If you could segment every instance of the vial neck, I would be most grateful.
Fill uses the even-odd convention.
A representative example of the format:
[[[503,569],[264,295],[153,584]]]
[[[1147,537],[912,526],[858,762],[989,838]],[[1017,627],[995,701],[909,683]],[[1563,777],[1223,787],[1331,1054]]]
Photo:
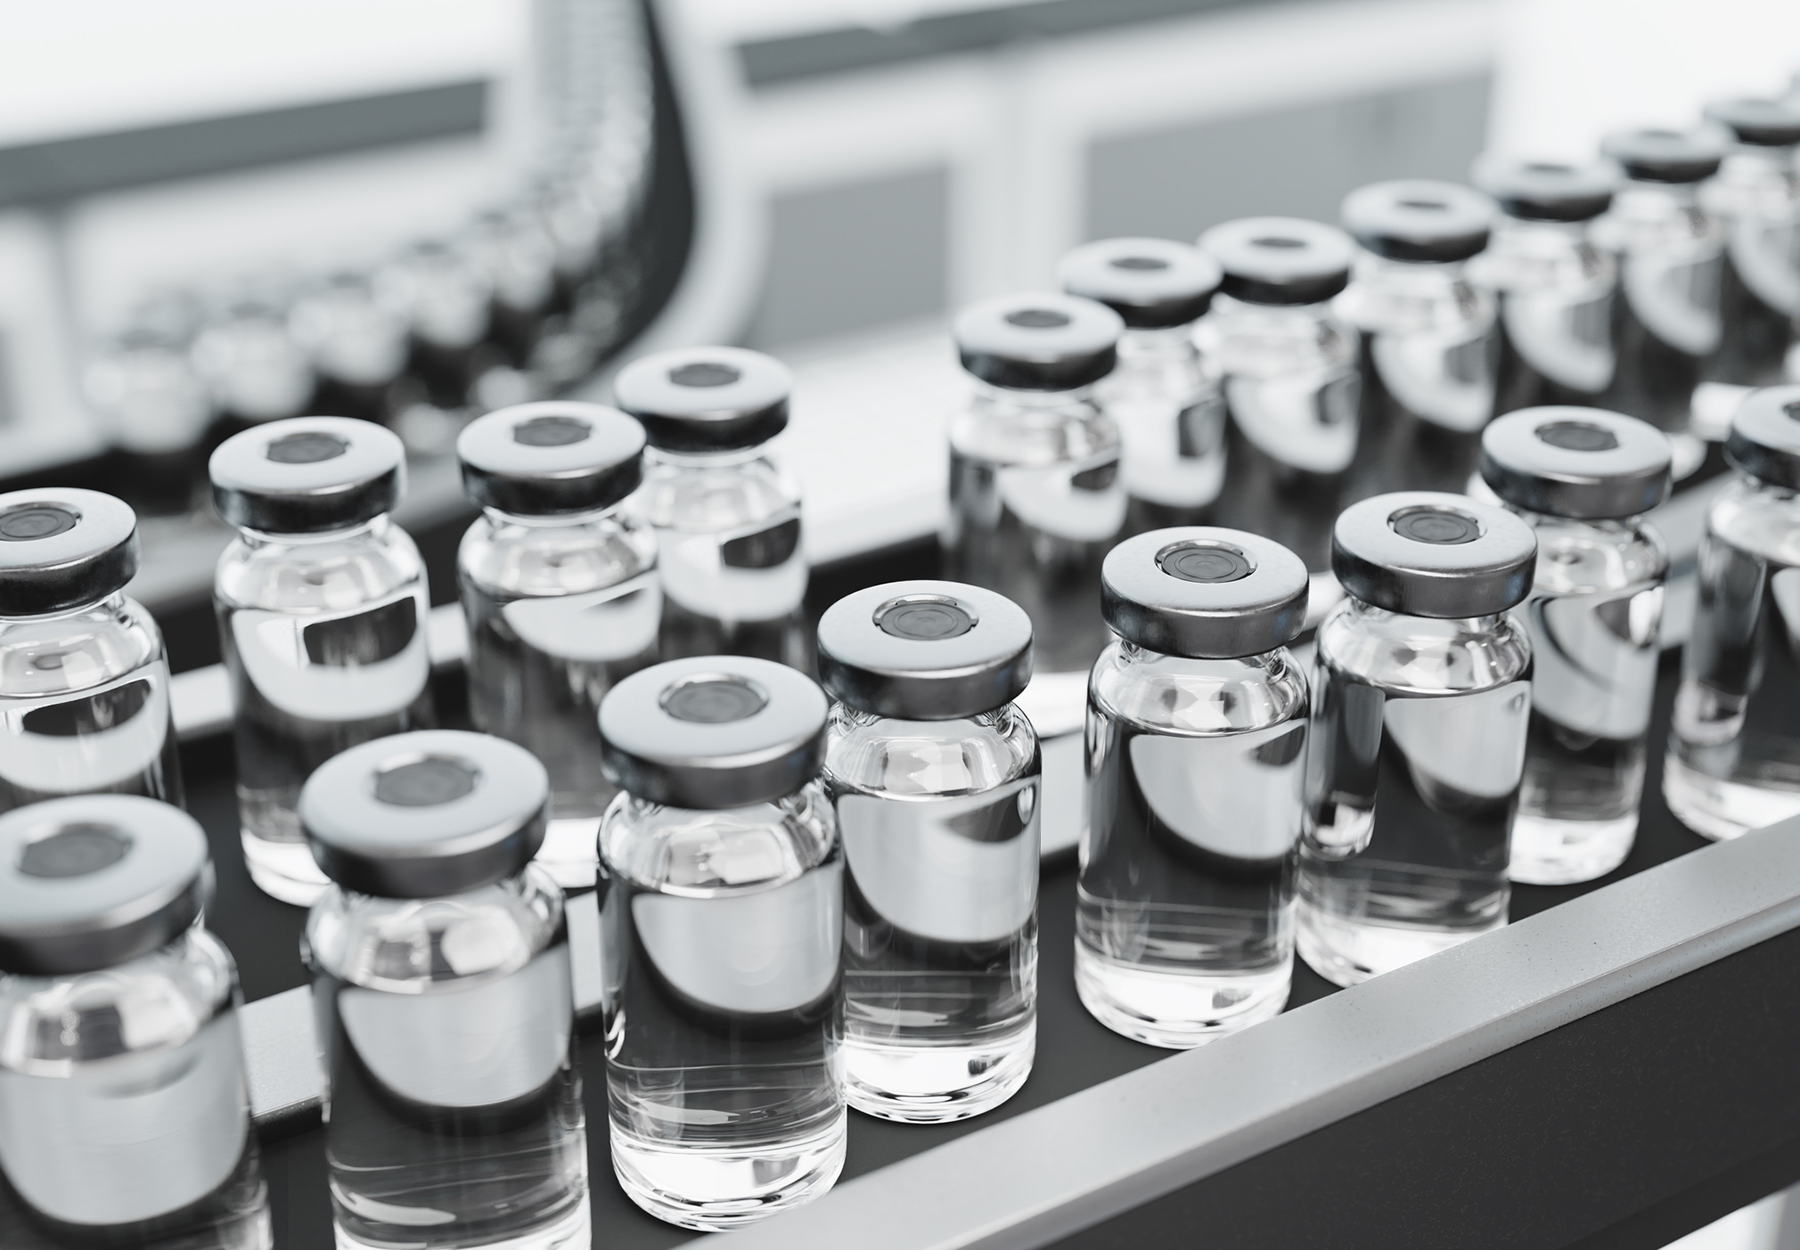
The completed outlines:
[[[1192,323],[1171,327],[1127,329],[1121,337],[1118,351],[1120,358],[1182,360],[1198,356],[1198,350],[1193,337]]]
[[[246,527],[239,527],[239,533],[246,544],[252,547],[281,546],[285,547],[333,544],[364,537],[379,538],[385,534],[391,522],[385,513],[367,521],[338,529],[297,534],[286,534],[261,531]]]
[[[682,468],[697,468],[714,469],[751,463],[764,457],[767,444],[757,444],[749,447],[714,451],[677,451],[648,447],[643,451],[646,461]]]
[[[44,623],[96,614],[114,615],[124,610],[126,595],[122,589],[108,595],[85,603],[48,613],[20,615],[16,614],[0,614],[0,624]]]
[[[483,515],[492,525],[540,529],[555,529],[590,524],[613,516],[619,511],[619,505],[615,504],[606,507],[587,511],[550,514],[520,514],[507,512],[493,507],[483,507]]]

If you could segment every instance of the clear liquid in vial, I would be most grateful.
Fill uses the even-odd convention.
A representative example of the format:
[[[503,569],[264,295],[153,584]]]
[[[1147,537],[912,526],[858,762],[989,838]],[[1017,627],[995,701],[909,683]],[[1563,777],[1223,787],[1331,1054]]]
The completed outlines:
[[[259,888],[285,902],[309,906],[327,884],[305,842],[297,814],[301,787],[314,769],[343,750],[377,738],[432,726],[433,716],[425,626],[428,608],[423,589],[417,587],[347,614],[297,615],[217,603],[226,663],[236,702],[234,738],[242,837],[247,867]]]
[[[790,502],[771,513],[727,529],[659,527],[659,569],[667,598],[662,621],[661,654],[663,660],[715,654],[747,655],[811,671],[811,637],[801,608],[808,582],[799,504]]]
[[[1332,781],[1347,782],[1361,794],[1329,793],[1315,818],[1322,831],[1303,840],[1300,860],[1298,949],[1319,974],[1340,985],[1354,984],[1503,926],[1507,921],[1509,836],[1518,798],[1530,706],[1530,681],[1516,680],[1475,692],[1419,697],[1387,692],[1359,681],[1322,659],[1316,668],[1315,730],[1335,743],[1319,743],[1338,770]],[[1335,717],[1317,717],[1319,707],[1342,709]]]
[[[614,1170],[628,1198],[658,1218],[681,1227],[708,1230],[738,1227],[815,1198],[830,1188],[843,1166],[846,1132],[842,1053],[842,862],[833,847],[824,861],[807,866],[778,828],[775,805],[719,812],[675,812],[621,796],[603,822],[602,946],[605,969],[604,1018],[608,1044],[608,1107]],[[675,866],[660,885],[638,882],[618,870],[611,831],[622,815],[647,809],[688,824],[664,838],[667,856],[624,854],[634,867]]]
[[[1301,821],[1306,726],[1303,719],[1239,733],[1195,737],[1143,731],[1115,714],[1090,710],[1090,816],[1078,889],[1075,975],[1078,993],[1089,1012],[1115,1031],[1151,1045],[1186,1049],[1278,1014],[1288,997],[1293,955],[1293,857]]]
[[[325,1145],[339,1250],[392,1250],[397,1246],[504,1247],[508,1250],[586,1250],[591,1243],[586,1134],[580,1075],[570,1050],[569,963],[567,943],[558,941],[508,976],[447,992],[397,993],[357,986],[325,974],[314,980],[314,1004],[329,1069],[330,1099]]]
[[[1038,781],[1035,773],[977,794],[955,797],[879,794],[833,787],[848,868],[844,933],[845,1059],[848,1099],[861,1112],[901,1122],[938,1123],[976,1116],[1013,1096],[1030,1074],[1035,1054],[1037,982]]]

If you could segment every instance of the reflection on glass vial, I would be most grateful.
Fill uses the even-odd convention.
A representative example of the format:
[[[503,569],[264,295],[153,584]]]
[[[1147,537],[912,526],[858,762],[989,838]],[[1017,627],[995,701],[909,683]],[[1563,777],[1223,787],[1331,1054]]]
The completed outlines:
[[[1304,623],[1309,580],[1303,562],[1278,544],[1239,531],[1194,527],[1151,532],[1119,544],[1104,568],[1107,620],[1119,637],[1096,663],[1090,685],[1087,729],[1088,813],[1080,854],[1075,968],[1077,989],[1087,1010],[1114,1031],[1152,1045],[1187,1049],[1278,1014],[1288,997],[1293,957],[1294,860],[1303,824],[1308,684],[1285,647]]]
[[[1658,642],[1668,557],[1660,535],[1640,517],[1668,496],[1671,453],[1668,438],[1638,420],[1585,407],[1546,407],[1523,410],[1493,423],[1484,434],[1481,473],[1490,488],[1535,530],[1538,538],[1537,568],[1531,597],[1513,613],[1529,633],[1534,665],[1530,730],[1519,808],[1513,827],[1509,875],[1515,882],[1562,884],[1596,879],[1620,866],[1634,842],[1645,774],[1646,748],[1659,656]]]
[[[404,490],[404,457],[398,438],[374,424],[345,418],[309,417],[262,425],[234,436],[216,450],[209,465],[216,507],[240,534],[219,558],[213,600],[235,703],[234,740],[243,847],[249,872],[260,889],[283,901],[304,905],[319,895],[326,881],[306,846],[296,812],[302,785],[316,767],[351,746],[430,723],[432,715],[426,633],[429,605],[424,570],[413,540],[386,517]]]
[[[1621,296],[1614,303],[1614,338],[1618,355],[1614,384],[1602,406],[1641,418],[1687,442],[1692,396],[1708,359],[1723,341],[1720,305],[1724,244],[1721,228],[1699,205],[1697,186],[1718,170],[1722,152],[1709,136],[1661,131],[1629,131],[1608,136],[1602,151],[1622,166],[1628,180],[1616,195],[1610,211],[1594,223],[1593,241],[1616,257],[1620,267]],[[1677,448],[1678,460],[1698,464],[1698,453]]]
[[[1795,718],[1800,679],[1795,639],[1800,636],[1800,387],[1786,386],[1757,391],[1738,409],[1725,455],[1743,476],[1723,490],[1710,508],[1699,554],[1699,601],[1692,635],[1685,649],[1663,782],[1667,806],[1686,826],[1711,839],[1728,839],[1800,813],[1800,724]]]
[[[845,1018],[844,1060],[849,1103],[865,1113],[898,1121],[932,1123],[968,1118],[995,1107],[1016,1092],[1031,1072],[1036,1036],[1040,762],[1032,725],[1013,703],[1031,677],[1032,627],[1024,611],[998,594],[953,582],[911,581],[868,588],[839,601],[820,619],[820,677],[836,701],[827,729],[825,779],[837,816],[847,870],[844,940]]]
[[[422,731],[362,744],[321,765],[304,787],[299,811],[309,841],[332,881],[309,912],[304,946],[328,1091],[326,1146],[337,1246],[347,1248],[508,1246],[509,1250],[586,1250],[591,1242],[585,1122],[575,1055],[569,954],[561,890],[531,859],[542,839],[549,788],[545,770],[526,750],[494,737],[457,731]]]
[[[811,639],[801,608],[808,581],[799,487],[769,456],[765,445],[787,426],[792,379],[785,365],[758,352],[720,347],[673,350],[641,358],[620,372],[613,387],[617,404],[643,424],[649,445],[644,455],[644,485],[632,506],[657,532],[664,603],[661,653],[665,659],[712,654],[746,655],[811,670]]]
[[[49,488],[0,493],[0,812],[60,795],[100,792],[137,794],[181,804],[182,792],[170,700],[170,679],[162,636],[150,613],[122,592],[139,567],[136,519],[128,505],[94,491]]]
[[[1222,491],[1225,472],[1225,409],[1219,381],[1201,357],[1193,336],[1193,323],[1206,312],[1222,277],[1217,262],[1192,246],[1154,238],[1117,238],[1086,244],[1066,254],[1059,266],[1059,278],[1066,293],[1102,302],[1119,314],[1125,323],[1114,371],[1094,385],[1094,396],[1101,409],[1118,424],[1122,440],[1121,471],[1132,511],[1132,531],[1198,521]]]
[[[1800,167],[1796,167],[1796,152],[1800,145],[1800,100],[1736,99],[1716,102],[1706,108],[1706,119],[1724,129],[1735,141],[1715,177],[1701,186],[1701,204],[1724,231],[1725,245],[1721,295],[1722,330],[1719,350],[1708,367],[1708,376],[1719,382],[1761,387],[1791,379],[1784,370],[1800,314]]]
[[[1589,238],[1589,224],[1611,206],[1618,173],[1608,164],[1575,165],[1489,156],[1476,163],[1473,182],[1496,201],[1502,213],[1485,252],[1469,264],[1470,281],[1497,297],[1501,345],[1496,404],[1497,414],[1542,404],[1594,404],[1612,383],[1616,364],[1611,325],[1619,275],[1616,259],[1594,247]]]
[[[0,1061],[0,1241],[12,1250],[82,1245],[158,1250],[269,1250],[272,1240],[268,1201],[251,1126],[239,1025],[236,969],[227,950],[198,924],[212,881],[205,836],[196,822],[170,805],[138,796],[96,795],[53,800],[0,817],[0,1009],[8,1023]]]
[[[1232,470],[1217,514],[1222,522],[1276,539],[1318,569],[1327,561],[1330,527],[1358,446],[1360,389],[1355,331],[1335,315],[1331,301],[1347,286],[1355,248],[1343,231],[1315,222],[1286,218],[1246,218],[1207,230],[1198,244],[1223,267],[1221,292],[1195,330],[1201,351],[1221,379],[1229,416],[1228,445]]]
[[[1526,633],[1508,613],[1531,588],[1537,544],[1531,528],[1506,510],[1445,493],[1403,492],[1368,499],[1344,511],[1334,530],[1333,569],[1349,596],[1318,628],[1307,780],[1309,816],[1299,867],[1299,953],[1317,972],[1340,985],[1353,984],[1502,926],[1507,920],[1509,832],[1519,795],[1531,703],[1531,651]]]
[[[830,802],[816,780],[828,704],[814,683],[789,667],[748,657],[702,657],[664,663],[619,682],[602,703],[600,723],[607,774],[625,791],[614,800],[601,826],[603,1007],[608,1046],[608,1110],[614,1171],[630,1200],[661,1220],[697,1230],[733,1228],[808,1201],[830,1189],[843,1165],[846,1125],[842,1040],[843,869]]]
[[[1407,486],[1460,491],[1475,465],[1479,432],[1493,416],[1499,346],[1494,298],[1467,280],[1468,262],[1487,246],[1493,209],[1487,199],[1467,188],[1439,181],[1403,180],[1367,185],[1344,199],[1341,224],[1361,245],[1352,282],[1334,303],[1340,316],[1358,331],[1361,380],[1356,494],[1372,494]]]
[[[457,559],[462,602],[470,637],[468,668],[471,718],[477,728],[525,746],[545,764],[552,782],[551,815],[539,862],[566,888],[594,885],[598,821],[616,791],[600,770],[597,714],[600,700],[616,681],[656,661],[662,597],[656,574],[656,536],[646,525],[617,507],[641,482],[644,435],[640,425],[617,411],[592,404],[542,403],[507,408],[484,416],[465,429],[457,443],[466,491],[485,511],[463,536]]]

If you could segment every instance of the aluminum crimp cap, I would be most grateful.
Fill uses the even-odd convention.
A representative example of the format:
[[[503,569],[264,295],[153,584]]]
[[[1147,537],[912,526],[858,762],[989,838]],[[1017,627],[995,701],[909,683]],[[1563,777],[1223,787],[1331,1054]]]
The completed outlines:
[[[1551,161],[1507,158],[1489,155],[1478,159],[1472,168],[1472,180],[1477,188],[1494,199],[1503,213],[1516,220],[1574,223],[1592,220],[1609,209],[1619,180],[1619,171],[1612,163],[1598,161],[1576,164]]]
[[[1639,419],[1603,410],[1572,406],[1546,406],[1517,410],[1490,423],[1483,432],[1479,471],[1489,487],[1505,502],[1524,511],[1552,516],[1591,520],[1621,519],[1641,515],[1666,500],[1671,488],[1671,444],[1664,434]]]
[[[864,712],[901,719],[933,721],[975,716],[1009,704],[1025,690],[1033,669],[1033,630],[1028,614],[1007,597],[985,589],[950,581],[917,580],[885,584],[860,591],[839,600],[822,615],[817,632],[821,683],[835,699]]]
[[[1304,563],[1284,546],[1266,538],[1236,530],[1216,527],[1173,527],[1139,535],[1113,546],[1102,565],[1102,614],[1113,631],[1125,641],[1158,653],[1219,660],[1261,654],[1283,647],[1303,630],[1310,580]]]
[[[1716,136],[1704,130],[1682,132],[1664,129],[1635,129],[1615,132],[1605,137],[1601,144],[1602,155],[1620,164],[1628,178],[1640,182],[1687,184],[1700,182],[1717,172],[1723,157],[1723,146]]]
[[[71,975],[113,967],[167,945],[189,929],[202,912],[212,886],[207,840],[197,821],[175,806],[141,796],[97,794],[54,799],[15,809],[0,817],[0,971],[33,976]]]
[[[696,347],[659,352],[634,361],[619,372],[613,385],[617,406],[641,422],[652,447],[679,453],[703,453],[748,449],[765,443],[787,428],[793,379],[786,365],[760,352],[731,347]]]
[[[1184,326],[1205,313],[1222,279],[1222,270],[1213,258],[1190,245],[1164,239],[1127,237],[1091,242],[1066,252],[1058,267],[1058,281],[1067,294],[1101,302],[1117,313],[1128,327],[1150,329]]]
[[[1739,143],[1747,146],[1780,148],[1800,145],[1800,97],[1784,100],[1771,98],[1742,97],[1711,102],[1704,108],[1704,116],[1707,121],[1724,129]]]
[[[550,516],[597,511],[614,507],[637,489],[642,479],[642,454],[647,439],[641,424],[623,413],[602,405],[573,402],[540,402],[498,409],[469,424],[458,437],[457,450],[465,493],[479,505],[520,516]]]
[[[69,610],[99,601],[123,589],[138,571],[140,555],[135,512],[114,496],[88,490],[50,487],[0,493],[0,617],[32,616]]]
[[[604,774],[625,792],[652,802],[689,809],[716,810],[773,801],[796,792],[819,773],[828,703],[825,694],[809,677],[784,665],[750,657],[714,656],[667,661],[636,673],[617,684],[602,700],[598,716]]]
[[[1220,263],[1223,273],[1221,292],[1244,302],[1274,305],[1307,305],[1327,302],[1346,287],[1356,251],[1352,238],[1336,227],[1304,219],[1280,217],[1257,217],[1234,220],[1209,229],[1199,237],[1198,246]]]
[[[1725,448],[1725,458],[1737,469],[1765,483],[1800,491],[1800,385],[1785,385],[1756,390],[1747,395],[1735,414]]]
[[[1435,492],[1398,492],[1365,499],[1340,513],[1333,530],[1332,569],[1346,592],[1361,601],[1399,614],[1452,619],[1498,614],[1524,600],[1533,585],[1537,547],[1535,531],[1511,511],[1458,495]]]
[[[388,898],[438,898],[470,891],[519,874],[542,846],[550,788],[545,767],[525,748],[490,735],[454,730],[430,730],[399,734],[360,744],[329,759],[311,774],[302,788],[297,814],[314,858],[326,876],[349,891]]]
[[[1486,195],[1453,183],[1428,180],[1397,180],[1374,183],[1350,192],[1340,208],[1340,222],[1364,249],[1380,257],[1403,262],[1443,263],[1467,260],[1487,247],[1494,209]]]
[[[380,425],[344,417],[310,416],[269,422],[235,434],[213,452],[209,464],[214,503],[221,518],[233,525],[273,535],[318,533],[361,524],[393,510],[405,489],[405,453],[399,437]]]
[[[1074,390],[1091,384],[1112,373],[1124,324],[1118,313],[1094,300],[1057,293],[1030,293],[989,299],[962,309],[951,328],[963,368],[978,380],[1003,389],[1052,392]]]

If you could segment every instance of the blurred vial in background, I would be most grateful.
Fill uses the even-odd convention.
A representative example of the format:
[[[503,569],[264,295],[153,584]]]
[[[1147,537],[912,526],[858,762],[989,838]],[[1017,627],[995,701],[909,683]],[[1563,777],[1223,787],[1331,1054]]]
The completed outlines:
[[[1337,228],[1306,220],[1266,217],[1231,221],[1205,232],[1199,243],[1223,268],[1221,291],[1196,331],[1201,350],[1222,380],[1230,420],[1228,442],[1232,470],[1219,516],[1229,524],[1277,539],[1318,570],[1326,564],[1330,529],[1357,449],[1360,405],[1356,331],[1334,314],[1332,301],[1348,284],[1355,248],[1350,238]]]
[[[513,209],[483,215],[477,220],[462,244],[484,275],[492,293],[491,337],[513,367],[523,369],[530,364],[531,354],[545,319],[558,309],[554,243],[543,223],[534,213]]]
[[[468,404],[472,386],[484,371],[502,360],[500,351],[486,342],[492,323],[492,283],[471,249],[435,242],[416,245],[382,266],[374,278],[374,288],[382,304],[393,312],[410,335],[411,370],[424,384],[430,403],[451,410]]]
[[[1644,784],[1647,740],[1660,655],[1659,638],[1668,556],[1660,535],[1641,518],[1669,495],[1671,450],[1666,436],[1634,418],[1580,407],[1541,407],[1518,411],[1491,424],[1483,436],[1481,475],[1490,489],[1537,532],[1537,570],[1531,595],[1515,613],[1529,632],[1533,661],[1530,730],[1519,807],[1512,829],[1510,876],[1516,882],[1552,885],[1594,880],[1620,866],[1633,846]]]
[[[209,467],[216,510],[240,534],[219,557],[213,602],[235,703],[234,743],[245,862],[258,887],[280,900],[306,906],[326,883],[305,843],[296,813],[302,784],[317,766],[350,746],[431,723],[432,714],[426,632],[429,603],[424,568],[411,538],[387,517],[404,492],[405,456],[396,435],[371,423],[338,417],[306,417],[257,427],[234,436],[214,452]]]
[[[787,427],[792,378],[785,365],[758,352],[714,346],[662,352],[636,360],[618,374],[613,388],[619,407],[642,422],[649,444],[644,456],[644,484],[632,508],[658,532],[660,576],[665,597],[662,632],[663,658],[738,653],[811,669],[811,633],[801,608],[808,581],[799,486],[768,454],[767,443]]]
[[[1610,207],[1619,172],[1609,162],[1578,165],[1487,156],[1477,161],[1471,177],[1477,187],[1495,200],[1501,212],[1485,252],[1468,263],[1470,283],[1493,293],[1497,301],[1501,347],[1495,412],[1555,404],[1591,405],[1612,385],[1616,362],[1612,336],[1613,303],[1618,287],[1618,264],[1611,254],[1596,249],[1589,238],[1590,223]]]
[[[200,923],[213,884],[206,839],[198,823],[175,807],[143,797],[97,795],[54,800],[0,816],[0,1010],[8,1024],[0,1052],[0,1164],[11,1191],[0,1197],[0,1238],[10,1250],[79,1246],[128,1246],[142,1250],[266,1250],[273,1245],[269,1206],[250,1118],[235,966],[229,953]]]
[[[401,379],[407,363],[406,323],[379,302],[367,279],[357,274],[339,273],[302,295],[289,314],[288,325],[291,338],[307,353],[320,378],[308,411],[391,424],[406,403],[406,387]]]
[[[551,402],[509,408],[481,417],[463,431],[457,445],[465,490],[485,513],[465,532],[457,554],[461,599],[470,637],[468,665],[470,711],[475,727],[529,748],[549,771],[552,796],[547,832],[538,860],[565,889],[595,885],[598,822],[616,791],[600,769],[597,715],[601,698],[621,678],[656,661],[662,597],[656,574],[655,531],[617,506],[640,485],[645,437],[639,423],[612,409],[592,404]]]
[[[907,581],[866,588],[839,601],[822,616],[819,628],[820,679],[835,699],[827,729],[824,781],[834,804],[847,867],[844,941],[846,1081],[850,1106],[871,1115],[904,1122],[936,1123],[978,1116],[1015,1094],[1031,1072],[1036,1038],[1040,759],[1032,724],[1013,702],[1032,676],[1032,626],[1024,611],[998,594],[950,581]]]
[[[180,804],[183,798],[170,695],[170,675],[161,631],[146,608],[122,593],[140,566],[137,524],[131,508],[112,496],[79,489],[40,488],[0,494],[0,812],[58,795],[105,792],[142,795]]]
[[[111,475],[122,497],[142,516],[186,516],[195,506],[203,474],[206,438],[214,417],[211,396],[191,361],[186,341],[147,327],[134,327],[105,347],[87,367],[83,381],[85,397],[97,413],[111,447]]]
[[[585,1122],[573,1035],[571,964],[560,889],[531,859],[543,836],[549,785],[543,768],[527,750],[492,737],[459,731],[424,731],[369,742],[340,754],[316,771],[303,789],[299,814],[314,855],[332,880],[308,914],[303,951],[313,976],[313,1002],[327,1085],[325,1148],[338,1247],[389,1250],[395,1246],[507,1247],[511,1250],[586,1250],[591,1243]]]
[[[1118,361],[1112,373],[1095,384],[1094,395],[1102,410],[1118,424],[1123,442],[1121,469],[1130,503],[1129,529],[1136,531],[1199,521],[1221,492],[1225,471],[1225,410],[1218,380],[1208,369],[1193,338],[1192,323],[1207,311],[1222,276],[1216,261],[1194,247],[1162,239],[1119,238],[1087,244],[1068,252],[1059,265],[1059,281],[1066,293],[1104,303],[1123,319],[1126,328],[1118,342]]]
[[[209,388],[217,415],[213,443],[240,431],[265,422],[304,415],[316,390],[313,370],[306,352],[290,333],[284,312],[268,301],[240,299],[202,327],[191,346],[191,357],[195,368]]]
[[[1800,316],[1800,172],[1795,155],[1800,146],[1800,102],[1747,98],[1712,102],[1704,112],[1707,120],[1727,133],[1732,141],[1716,176],[1701,187],[1700,202],[1726,235],[1721,301],[1722,332],[1719,349],[1707,372],[1714,381],[1750,386],[1768,386],[1788,380],[1785,368]]]
[[[1499,347],[1494,297],[1468,281],[1468,262],[1487,246],[1493,215],[1491,202],[1475,191],[1447,182],[1404,180],[1370,184],[1352,193],[1342,202],[1341,224],[1360,246],[1351,283],[1334,303],[1339,316],[1358,331],[1360,346],[1360,429],[1354,491],[1361,496],[1412,485],[1456,491],[1464,486],[1479,454],[1479,432],[1493,416]]]
[[[1100,409],[1093,386],[1113,371],[1123,324],[1117,313],[1089,299],[1045,293],[1002,297],[977,304],[960,312],[952,327],[963,367],[975,381],[969,407],[952,417],[950,428],[949,514],[942,539],[948,577],[996,591],[1026,610],[1033,624],[1036,673],[1050,697],[1034,707],[1049,735],[1071,731],[1081,723],[1086,671],[1110,638],[1099,612],[1101,559],[1125,526],[1128,500],[1120,473],[1121,439],[1118,424]]]
[[[1528,635],[1508,613],[1531,589],[1538,547],[1531,527],[1503,508],[1436,492],[1400,492],[1365,500],[1346,509],[1334,528],[1332,569],[1350,596],[1318,626],[1308,772],[1309,821],[1300,856],[1298,950],[1315,972],[1340,985],[1353,984],[1505,925],[1507,919],[1509,834],[1519,795],[1529,724],[1532,664]]]
[[[1621,165],[1628,181],[1616,192],[1611,209],[1593,224],[1593,241],[1618,259],[1622,295],[1614,303],[1614,340],[1618,355],[1613,387],[1601,407],[1641,418],[1672,436],[1675,480],[1691,475],[1704,459],[1704,446],[1690,430],[1693,394],[1708,361],[1722,344],[1721,291],[1724,246],[1722,228],[1701,207],[1697,190],[1720,167],[1722,148],[1711,133],[1640,130],[1612,133],[1602,144],[1603,154]]]
[[[1142,534],[1115,547],[1105,561],[1105,613],[1118,637],[1096,663],[1090,687],[1088,722],[1089,809],[1080,855],[1075,962],[1076,988],[1087,1011],[1115,1032],[1152,1045],[1185,1049],[1274,1016],[1287,1000],[1292,973],[1295,857],[1305,817],[1304,770],[1308,705],[1307,681],[1286,647],[1303,627],[1310,583],[1304,563],[1277,543],[1235,530],[1191,526]]]
[[[754,658],[713,656],[667,662],[627,678],[609,692],[599,712],[605,767],[620,789],[601,825],[603,1006],[608,1049],[608,1101],[613,1167],[627,1197],[660,1220],[700,1230],[734,1228],[819,1197],[834,1183],[843,1165],[846,1129],[842,1036],[843,870],[831,804],[818,780],[828,703],[814,682],[791,668]]]
[[[1800,724],[1794,717],[1800,682],[1793,641],[1800,628],[1800,385],[1757,390],[1739,407],[1724,454],[1740,475],[1717,496],[1708,512],[1698,560],[1699,600],[1691,638],[1683,650],[1683,673],[1675,704],[1663,789],[1670,810],[1693,831],[1719,841],[1800,814]]]

